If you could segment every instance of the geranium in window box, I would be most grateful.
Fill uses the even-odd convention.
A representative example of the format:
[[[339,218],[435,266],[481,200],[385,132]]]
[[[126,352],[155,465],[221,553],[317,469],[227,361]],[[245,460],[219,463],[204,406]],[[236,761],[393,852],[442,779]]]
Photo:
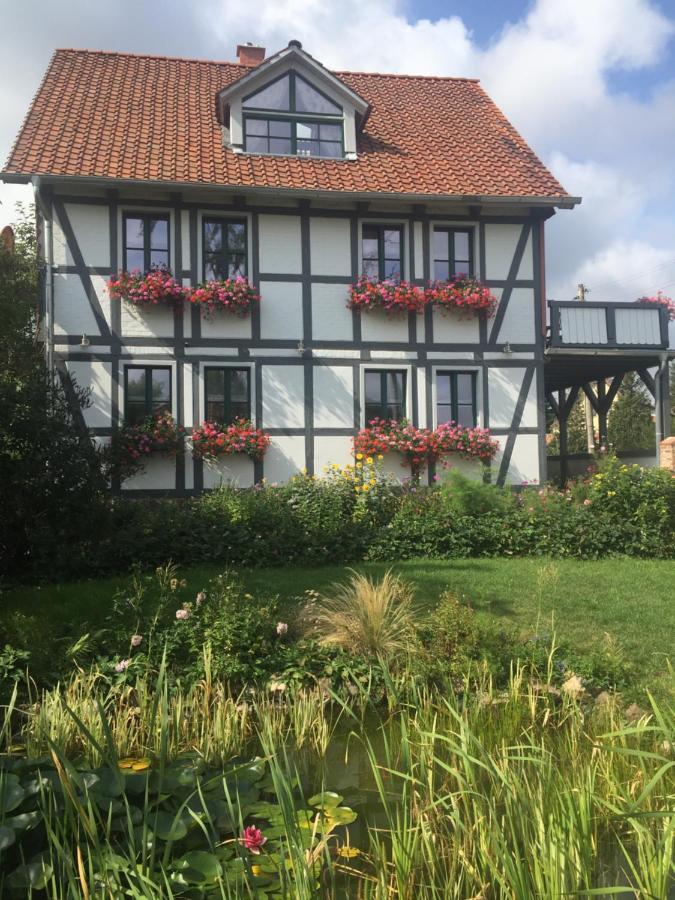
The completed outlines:
[[[666,296],[659,291],[655,296],[649,297],[645,296],[640,298],[636,301],[636,304],[647,305],[655,305],[662,306],[667,310],[670,321],[675,321],[675,302],[670,297]]]
[[[243,275],[223,280],[213,280],[205,282],[187,292],[187,299],[193,304],[199,307],[205,316],[209,317],[219,310],[241,317],[249,315],[253,304],[261,299],[255,288]]]
[[[139,271],[128,272],[122,271],[108,281],[107,286],[110,297],[116,299],[120,299],[131,305],[142,308],[149,308],[163,305],[172,308],[177,312],[182,308],[182,304],[185,298],[185,289],[178,283],[169,270],[158,265],[144,274]]]
[[[486,286],[476,279],[467,275],[458,275],[447,281],[433,282],[426,288],[425,293],[426,302],[432,304],[443,312],[459,311],[488,318],[494,315],[497,307],[497,299]]]
[[[163,454],[174,457],[182,453],[184,449],[184,427],[176,424],[174,419],[169,413],[160,413],[136,424],[125,423],[114,433],[108,448],[108,463],[110,474],[115,474],[124,479],[143,470],[152,455]]]
[[[221,456],[243,454],[254,460],[259,460],[263,458],[269,447],[271,440],[269,434],[263,430],[254,428],[251,422],[242,418],[236,420],[228,426],[221,426],[207,421],[192,432],[192,452],[195,457],[205,459],[216,459]]]
[[[466,427],[453,422],[438,425],[431,437],[431,452],[436,460],[447,454],[457,454],[466,459],[472,460],[476,459],[484,462],[488,462],[493,459],[499,448],[499,443],[492,438],[488,429],[477,427]]]
[[[425,295],[422,289],[405,281],[388,280],[382,281],[372,281],[362,275],[350,289],[350,298],[347,304],[348,308],[363,311],[382,310],[389,315],[404,315],[410,313],[420,313],[425,305]]]

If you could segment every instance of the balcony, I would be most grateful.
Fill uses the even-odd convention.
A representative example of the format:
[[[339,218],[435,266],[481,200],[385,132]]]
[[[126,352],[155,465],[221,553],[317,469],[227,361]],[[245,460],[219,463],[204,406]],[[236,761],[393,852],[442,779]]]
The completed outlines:
[[[665,351],[669,346],[668,312],[664,307],[653,304],[579,302],[575,301],[549,301],[550,317],[550,331],[549,348],[556,349],[634,350]]]

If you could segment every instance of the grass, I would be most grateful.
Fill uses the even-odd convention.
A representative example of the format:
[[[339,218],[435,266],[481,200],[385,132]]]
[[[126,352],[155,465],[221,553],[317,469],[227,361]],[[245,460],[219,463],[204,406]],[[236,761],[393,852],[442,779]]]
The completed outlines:
[[[431,609],[442,591],[449,588],[466,597],[480,615],[510,622],[527,634],[539,626],[548,629],[553,616],[558,639],[580,651],[589,650],[607,634],[617,641],[635,668],[637,683],[660,695],[675,696],[675,680],[667,665],[675,629],[675,605],[672,601],[675,578],[675,561],[620,558],[597,561],[556,560],[525,558],[488,558],[440,561],[417,560],[400,563],[392,568],[415,584],[420,609]],[[4,591],[0,598],[5,615],[12,611],[50,621],[54,633],[68,633],[78,638],[84,626],[94,629],[103,624],[113,594],[129,582],[125,576],[66,584],[20,587]],[[341,566],[314,568],[260,569],[242,573],[251,593],[277,593],[285,607],[284,614],[291,620],[298,607],[298,598],[306,589],[327,590],[335,581],[347,579],[347,567]],[[224,567],[217,565],[182,569],[181,574],[187,581],[184,599],[189,599]],[[389,564],[357,564],[354,569],[381,578]]]

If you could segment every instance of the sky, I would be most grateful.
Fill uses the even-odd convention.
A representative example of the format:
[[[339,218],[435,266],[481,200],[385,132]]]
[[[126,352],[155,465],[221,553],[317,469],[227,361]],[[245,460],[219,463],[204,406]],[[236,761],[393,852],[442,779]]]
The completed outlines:
[[[233,60],[237,43],[248,41],[265,45],[269,55],[297,38],[316,59],[335,69],[476,77],[571,195],[583,196],[581,207],[559,211],[547,226],[547,292],[549,299],[572,299],[581,280],[590,290],[589,300],[631,300],[660,291],[675,293],[675,0],[366,0],[249,0],[245,3],[232,0],[69,0],[23,0],[18,4],[0,0],[0,157],[4,163],[54,47],[75,47]],[[13,219],[15,200],[30,200],[30,189],[0,185],[0,227]]]

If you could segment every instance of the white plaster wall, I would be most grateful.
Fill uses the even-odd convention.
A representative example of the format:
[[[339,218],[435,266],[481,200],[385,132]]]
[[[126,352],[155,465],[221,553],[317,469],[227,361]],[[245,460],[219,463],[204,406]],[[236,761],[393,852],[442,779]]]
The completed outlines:
[[[539,439],[537,435],[517,435],[509,468],[506,478],[506,484],[520,485],[524,483],[540,483],[542,476],[539,470]],[[500,449],[493,463],[493,473],[498,472],[507,438],[499,436]]]
[[[485,229],[485,254],[486,270],[484,277],[488,279],[502,280],[507,278],[522,228],[522,224],[486,224]],[[531,238],[527,245],[519,271],[518,278],[532,278],[532,261]]]
[[[525,288],[513,288],[511,295],[497,339],[498,344],[508,341],[514,343],[535,343],[535,323],[534,290]],[[495,295],[499,294],[501,300],[502,290],[494,291]]]
[[[90,389],[89,397],[91,405],[83,410],[84,418],[87,426],[91,428],[111,426],[110,402],[111,390],[111,363],[96,361],[76,361],[67,361],[67,370],[80,387]]]
[[[330,428],[353,427],[354,415],[354,378],[352,366],[315,366],[313,370],[314,386],[314,428]]]
[[[173,310],[162,305],[148,308],[137,307],[123,301],[121,301],[121,332],[123,337],[174,337],[175,323],[176,314]]]
[[[302,270],[300,218],[296,216],[284,215],[259,215],[259,268],[262,273],[291,274],[300,274]]]
[[[263,419],[262,428],[304,428],[304,372],[302,366],[284,365],[263,365],[262,370],[262,393]]]
[[[145,470],[122,482],[122,487],[124,491],[145,490],[174,490],[176,483],[176,463],[175,458],[161,454],[153,454],[149,459],[146,465]]]
[[[265,456],[264,470],[267,483],[271,484],[284,482],[305,468],[305,441],[303,436],[275,436]]]
[[[488,372],[489,410],[490,426],[502,428],[511,426],[512,419],[525,372],[525,369],[513,367],[505,368],[491,367]],[[520,427],[537,427],[537,412],[536,379],[533,378],[523,412]]]
[[[216,488],[223,484],[229,484],[241,488],[250,487],[255,483],[254,476],[254,462],[248,456],[241,454],[222,456],[216,460],[204,460],[203,469],[203,483],[205,488],[209,489]]]
[[[453,311],[446,312],[434,308],[433,315],[433,331],[434,343],[479,343],[479,320],[474,314],[468,315]]]
[[[224,310],[216,310],[209,317],[201,314],[201,337],[206,338],[219,338],[250,339],[252,335],[251,315],[241,317]]]
[[[456,471],[468,478],[478,480],[482,480],[483,474],[483,466],[481,462],[477,460],[465,459],[457,454],[447,454],[437,465],[436,472],[440,479],[442,480],[448,477],[451,471]]]
[[[314,341],[337,340],[351,341],[353,337],[353,327],[352,314],[346,305],[348,298],[348,286],[343,284],[327,284],[313,283],[312,288],[312,330]]]
[[[260,305],[261,337],[265,339],[300,339],[303,335],[302,284],[298,282],[261,282],[260,291],[262,299]]]
[[[352,444],[349,436],[316,436],[314,440],[314,452],[315,472],[319,477],[326,474],[323,469],[335,463],[343,467],[353,461],[351,450]]]
[[[81,281],[78,275],[55,274],[53,281],[54,303],[54,335],[79,335],[96,336],[100,335],[100,331]]]
[[[186,270],[190,268],[191,251],[190,240],[190,218],[188,213],[183,210],[181,217],[181,235],[180,233],[182,267]],[[177,277],[180,277],[180,273],[175,273]]]
[[[420,222],[413,222],[414,246],[414,271],[411,278],[424,278],[424,264],[423,241],[423,224]]]
[[[87,204],[63,204],[86,265],[105,267],[110,266],[109,215],[107,207]],[[53,229],[54,261],[55,265],[73,265],[75,262],[65,240],[65,236],[57,216],[55,216]]]
[[[387,316],[384,311],[377,309],[369,311],[360,311],[362,340],[367,341],[392,342],[408,342],[408,315]]]
[[[351,274],[350,224],[348,219],[338,219],[318,217],[310,217],[310,234],[311,268],[312,275],[347,276]]]

